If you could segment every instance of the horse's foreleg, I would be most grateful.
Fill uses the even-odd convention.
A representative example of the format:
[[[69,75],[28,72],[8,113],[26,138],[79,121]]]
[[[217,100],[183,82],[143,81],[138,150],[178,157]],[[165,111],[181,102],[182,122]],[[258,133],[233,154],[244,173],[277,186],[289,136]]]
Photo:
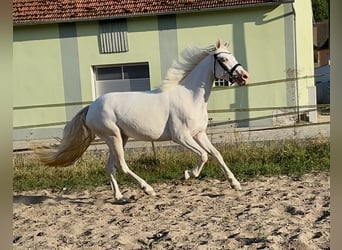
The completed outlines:
[[[232,187],[237,190],[241,190],[241,186],[239,182],[235,177],[234,175],[227,166],[224,161],[222,156],[218,150],[213,146],[205,132],[200,132],[202,133],[197,134],[196,138],[195,138],[198,143],[220,164],[221,168],[229,182]]]

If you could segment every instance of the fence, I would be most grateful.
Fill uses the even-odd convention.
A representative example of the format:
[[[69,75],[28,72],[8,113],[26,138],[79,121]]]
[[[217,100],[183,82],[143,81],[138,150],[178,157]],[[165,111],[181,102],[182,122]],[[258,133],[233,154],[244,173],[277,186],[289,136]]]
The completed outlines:
[[[273,118],[292,115],[299,116],[299,113],[305,113],[323,110],[330,109],[330,104],[322,104],[318,105],[312,105],[272,107],[244,108],[236,108],[224,109],[208,110],[208,113],[246,112],[255,111],[278,110],[289,110],[288,112],[284,112],[277,114],[267,115],[250,118],[229,121],[215,122],[209,121],[207,133],[214,143],[226,140],[227,141],[236,141],[236,134],[246,133],[250,134],[254,132],[284,130],[294,129],[295,130],[302,129],[309,126],[316,125],[326,125],[331,122],[311,123],[294,123],[293,125],[264,127],[260,128],[236,128],[236,124],[242,122],[262,119]],[[18,107],[14,107],[13,110],[18,110],[38,108],[61,107],[83,105],[87,105],[93,102],[91,101],[84,102],[62,103],[46,105],[41,105]],[[251,88],[257,86],[285,82],[296,81],[303,79],[313,78],[317,76],[304,76],[304,77],[280,79],[272,81],[258,82],[247,85],[246,87]],[[50,123],[31,125],[16,126],[12,129],[35,128],[60,125],[65,125],[66,122],[58,122],[54,123]],[[15,142],[13,152],[19,152],[29,150],[30,148],[29,142]],[[216,87],[211,91],[218,91],[226,89],[237,88],[237,87],[232,86],[230,87]],[[129,144],[143,145],[147,144],[134,140],[129,140]],[[96,141],[91,145],[97,147],[103,143],[100,141]],[[155,144],[153,142],[150,147],[155,148]],[[163,143],[163,145],[172,145],[172,143]],[[43,140],[43,142],[47,142],[49,140]],[[231,137],[228,135],[234,135]]]

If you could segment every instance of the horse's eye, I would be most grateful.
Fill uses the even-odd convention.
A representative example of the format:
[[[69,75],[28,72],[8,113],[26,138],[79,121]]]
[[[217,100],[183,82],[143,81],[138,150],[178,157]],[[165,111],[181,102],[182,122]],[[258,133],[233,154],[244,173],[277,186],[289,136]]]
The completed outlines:
[[[227,62],[229,60],[227,58],[223,57],[221,58],[221,62]]]

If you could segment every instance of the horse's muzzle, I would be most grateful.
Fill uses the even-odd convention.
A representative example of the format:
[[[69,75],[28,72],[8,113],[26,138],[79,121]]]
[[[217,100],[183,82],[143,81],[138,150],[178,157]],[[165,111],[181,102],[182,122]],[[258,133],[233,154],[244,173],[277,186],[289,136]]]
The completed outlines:
[[[234,75],[231,80],[236,83],[240,86],[242,86],[246,85],[249,79],[249,74],[246,72],[241,72],[241,73]]]

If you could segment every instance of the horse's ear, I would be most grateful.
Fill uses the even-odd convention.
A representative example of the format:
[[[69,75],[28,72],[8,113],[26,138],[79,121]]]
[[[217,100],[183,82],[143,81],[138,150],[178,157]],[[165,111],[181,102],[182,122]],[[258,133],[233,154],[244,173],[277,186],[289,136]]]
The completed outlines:
[[[228,42],[225,42],[224,46],[228,48],[229,48],[230,44],[230,41],[226,41]]]
[[[216,45],[216,49],[220,48],[222,43],[221,38],[217,40]]]

